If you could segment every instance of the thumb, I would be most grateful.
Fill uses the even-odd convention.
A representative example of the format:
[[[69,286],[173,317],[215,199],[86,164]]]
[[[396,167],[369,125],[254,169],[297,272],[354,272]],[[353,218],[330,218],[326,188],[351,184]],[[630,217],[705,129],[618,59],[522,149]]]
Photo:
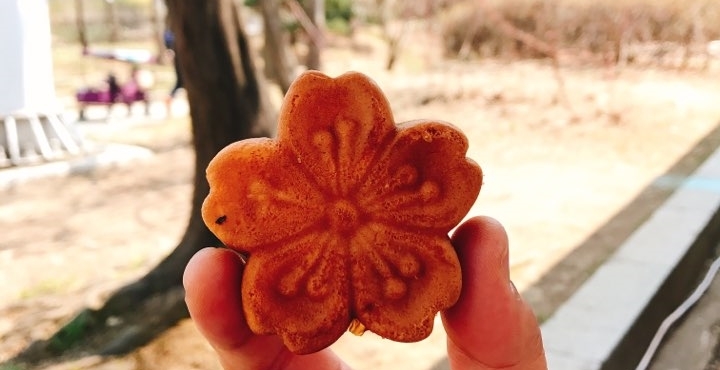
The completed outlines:
[[[452,241],[457,251],[462,267],[463,285],[459,301],[452,307],[443,313],[443,320],[448,336],[448,356],[452,369],[518,369],[533,370],[546,369],[544,354],[539,326],[533,313],[520,296],[509,278],[508,239],[505,230],[496,220],[485,217],[478,217],[469,220],[459,227],[453,236]]]

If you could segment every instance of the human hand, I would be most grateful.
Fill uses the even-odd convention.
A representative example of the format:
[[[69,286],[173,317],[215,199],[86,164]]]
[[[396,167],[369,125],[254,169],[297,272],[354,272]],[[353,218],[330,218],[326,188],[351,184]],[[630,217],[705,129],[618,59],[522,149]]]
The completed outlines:
[[[519,295],[509,279],[508,240],[504,228],[492,218],[478,217],[464,222],[453,235],[452,242],[460,258],[463,271],[463,288],[459,301],[441,315],[448,337],[448,357],[451,370],[489,370],[493,369],[538,370],[547,369],[539,328],[535,316]],[[200,332],[217,352],[220,362],[225,370],[245,369],[262,370],[299,370],[303,369],[324,370],[350,369],[347,365],[329,349],[306,355],[295,355],[284,347],[280,338],[273,336],[257,336],[250,331],[244,318],[240,293],[243,263],[235,253],[226,249],[206,248],[197,253],[188,264],[184,277],[186,300],[191,316]]]

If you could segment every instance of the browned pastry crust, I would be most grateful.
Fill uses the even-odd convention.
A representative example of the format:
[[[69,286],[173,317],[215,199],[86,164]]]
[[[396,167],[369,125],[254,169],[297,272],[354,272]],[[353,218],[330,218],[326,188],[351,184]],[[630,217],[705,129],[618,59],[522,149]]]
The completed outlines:
[[[206,170],[211,189],[201,213],[210,230],[227,246],[249,255],[242,282],[243,307],[250,329],[257,334],[278,334],[292,352],[303,354],[321,350],[336,341],[353,321],[382,337],[401,342],[420,341],[431,333],[434,315],[457,302],[461,286],[460,265],[447,233],[463,219],[478,195],[483,177],[479,165],[465,157],[468,146],[466,137],[450,124],[436,121],[413,121],[396,125],[386,98],[375,84],[363,74],[348,73],[334,79],[317,72],[305,72],[291,87],[282,106],[277,139],[250,139],[231,144],[215,157]]]

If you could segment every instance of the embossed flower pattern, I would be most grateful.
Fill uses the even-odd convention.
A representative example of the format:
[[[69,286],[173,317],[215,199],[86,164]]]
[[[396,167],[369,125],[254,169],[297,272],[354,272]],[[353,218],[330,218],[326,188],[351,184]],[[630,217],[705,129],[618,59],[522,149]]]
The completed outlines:
[[[251,139],[235,143],[222,150],[210,164],[207,172],[211,190],[203,206],[203,218],[213,232],[228,246],[249,255],[242,282],[243,305],[250,329],[259,334],[279,334],[289,348],[297,353],[314,352],[329,345],[339,338],[353,320],[379,335],[397,341],[417,341],[429,336],[435,314],[453,304],[459,296],[461,284],[459,262],[446,234],[465,216],[477,197],[482,181],[481,168],[466,157],[467,141],[462,133],[447,123],[432,121],[413,121],[396,125],[386,98],[375,84],[361,73],[348,73],[334,79],[317,72],[306,72],[293,84],[282,105],[277,139]]]

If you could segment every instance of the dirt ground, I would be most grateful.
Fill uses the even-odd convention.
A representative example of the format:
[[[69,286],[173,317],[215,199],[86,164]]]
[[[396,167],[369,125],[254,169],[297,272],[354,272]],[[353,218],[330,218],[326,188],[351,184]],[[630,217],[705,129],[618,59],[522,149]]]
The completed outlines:
[[[358,41],[363,48],[333,47],[325,52],[326,72],[332,75],[354,69],[372,76],[389,97],[398,121],[430,117],[452,122],[466,132],[471,144],[468,156],[480,163],[486,176],[481,194],[470,215],[492,215],[506,225],[511,241],[512,277],[519,289],[524,292],[642,191],[719,124],[720,114],[720,60],[705,72],[626,68],[619,70],[575,66],[561,69],[566,92],[559,94],[555,70],[545,61],[496,61],[453,62],[444,60],[424,44],[407,41],[395,71],[384,71],[384,49],[369,36]],[[110,141],[143,145],[156,151],[152,158],[78,175],[32,181],[0,190],[0,364],[35,339],[44,338],[84,306],[96,307],[114,289],[143,274],[174,247],[182,233],[189,214],[193,153],[189,143],[189,123],[184,116],[170,120],[128,125],[119,120],[108,123],[88,123],[79,125],[86,137],[97,142]],[[115,359],[86,358],[78,362],[51,365],[46,369],[219,369],[217,362],[188,319],[147,346],[130,355]],[[439,324],[431,337],[417,344],[397,344],[368,335],[361,337],[345,336],[333,347],[356,369],[431,369],[442,359],[445,349],[444,334]],[[599,255],[608,253],[608,248],[598,249],[592,259],[575,260],[572,280],[581,279],[594,268]],[[535,290],[530,300],[542,319],[550,313],[538,308],[557,306],[556,295]],[[552,287],[556,292],[571,289],[562,285]]]

